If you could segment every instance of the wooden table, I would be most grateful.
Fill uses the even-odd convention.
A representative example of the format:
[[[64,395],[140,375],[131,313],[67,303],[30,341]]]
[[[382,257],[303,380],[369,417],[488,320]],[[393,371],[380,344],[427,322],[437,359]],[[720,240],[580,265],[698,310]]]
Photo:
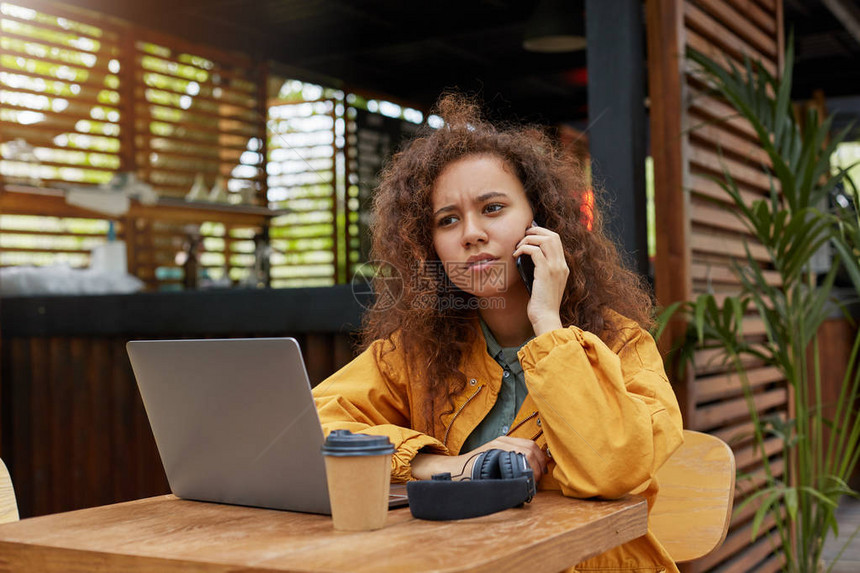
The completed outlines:
[[[461,521],[435,522],[414,519],[407,508],[391,510],[386,528],[371,532],[334,532],[330,517],[181,500],[171,495],[39,517],[0,525],[0,571],[118,571],[153,572],[190,571],[220,572],[235,571],[392,571],[521,571],[558,571],[644,534],[647,528],[646,500],[635,495],[616,501],[587,501],[565,498],[556,492],[540,492],[529,505],[486,516]]]

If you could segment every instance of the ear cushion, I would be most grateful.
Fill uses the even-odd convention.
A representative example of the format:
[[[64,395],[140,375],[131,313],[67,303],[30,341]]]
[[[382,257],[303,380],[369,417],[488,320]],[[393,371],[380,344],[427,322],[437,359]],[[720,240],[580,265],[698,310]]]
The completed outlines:
[[[498,460],[502,454],[507,453],[497,449],[492,449],[482,454],[476,461],[475,465],[478,470],[477,474],[473,471],[473,476],[476,475],[478,479],[499,479],[501,476]]]
[[[499,477],[502,479],[514,479],[514,470],[515,464],[518,454],[517,452],[507,451],[503,451],[498,457],[498,467]]]
[[[513,479],[532,475],[531,469],[524,455],[516,452],[493,449],[481,453],[474,463],[471,476],[473,480],[499,479]]]

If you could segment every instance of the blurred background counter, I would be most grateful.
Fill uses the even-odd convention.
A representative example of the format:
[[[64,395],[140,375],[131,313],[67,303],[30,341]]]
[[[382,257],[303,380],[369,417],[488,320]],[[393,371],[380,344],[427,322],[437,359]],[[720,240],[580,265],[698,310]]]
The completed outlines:
[[[360,325],[362,308],[348,284],[325,288],[245,289],[141,293],[122,295],[32,297],[0,297],[0,445],[0,454],[11,470],[22,518],[162,494],[169,490],[124,347],[131,339],[293,336],[301,344],[311,383],[316,384],[353,357],[354,333]]]

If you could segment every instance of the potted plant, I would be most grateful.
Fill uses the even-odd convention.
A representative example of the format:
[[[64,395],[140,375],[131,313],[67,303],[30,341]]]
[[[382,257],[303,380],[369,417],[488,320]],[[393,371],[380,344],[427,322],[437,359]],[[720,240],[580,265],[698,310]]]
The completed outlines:
[[[765,484],[737,506],[737,511],[751,503],[759,503],[753,519],[753,539],[766,516],[773,516],[786,571],[818,572],[823,544],[829,530],[837,531],[835,512],[842,495],[859,495],[846,483],[860,457],[860,424],[855,407],[860,387],[860,372],[857,367],[860,336],[856,336],[833,417],[825,416],[821,398],[821,366],[818,359],[818,330],[833,308],[832,289],[841,263],[860,293],[860,225],[852,211],[828,209],[829,194],[842,185],[854,186],[843,169],[831,174],[831,155],[849,130],[831,135],[831,118],[820,122],[813,110],[801,122],[795,116],[790,97],[794,49],[788,47],[783,78],[775,78],[758,62],[745,61],[744,68],[722,64],[692,49],[687,54],[709,86],[751,124],[770,163],[763,167],[772,182],[769,196],[747,203],[728,170],[714,180],[726,193],[730,209],[768,253],[770,270],[778,272],[779,284],[769,283],[760,263],[754,259],[747,244],[745,260],[736,261],[733,268],[740,282],[740,292],[721,301],[711,294],[670,306],[659,321],[663,324],[679,309],[688,319],[689,332],[680,354],[690,361],[693,350],[703,345],[720,349],[719,355],[736,371],[744,388],[754,429],[753,440],[764,464]],[[794,410],[788,419],[758,415],[743,364],[750,356],[779,369],[794,395]],[[829,272],[819,277],[810,267],[810,259],[824,244],[832,244],[837,255]],[[784,475],[775,475],[764,446],[766,438],[780,437],[786,468]],[[764,322],[766,338],[753,344],[743,337],[743,318],[753,312]]]

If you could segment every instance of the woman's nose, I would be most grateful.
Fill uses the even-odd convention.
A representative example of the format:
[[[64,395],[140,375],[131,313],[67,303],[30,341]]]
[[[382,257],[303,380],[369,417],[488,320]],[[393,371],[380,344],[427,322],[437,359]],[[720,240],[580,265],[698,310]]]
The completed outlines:
[[[463,221],[463,227],[462,242],[464,246],[470,246],[482,242],[486,242],[487,236],[484,226],[477,220],[473,217],[466,217]]]

